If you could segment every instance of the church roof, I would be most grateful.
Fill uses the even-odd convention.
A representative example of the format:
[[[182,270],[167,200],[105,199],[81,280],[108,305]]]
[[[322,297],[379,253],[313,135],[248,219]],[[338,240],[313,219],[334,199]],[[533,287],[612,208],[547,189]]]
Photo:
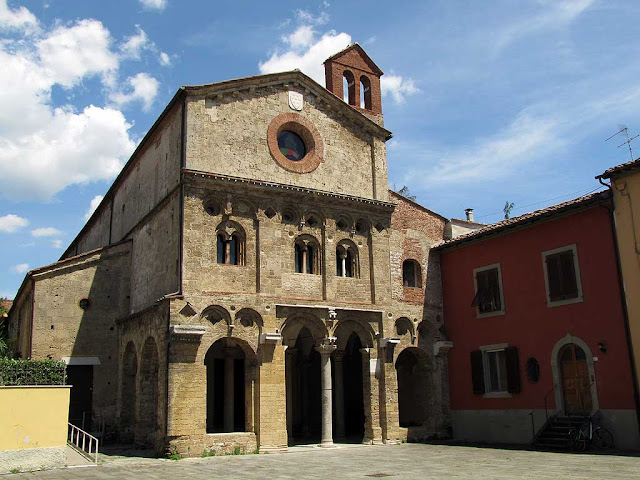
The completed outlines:
[[[358,52],[363,58],[368,65],[369,65],[373,72],[380,76],[384,75],[382,71],[369,56],[363,48],[356,42],[348,46],[344,49],[331,56],[325,60],[324,64],[330,61],[335,61],[349,51],[353,50],[357,50]]]
[[[349,105],[333,93],[299,70],[299,68],[291,71],[243,77],[207,84],[182,86],[178,93],[182,91],[188,94],[209,94],[230,92],[241,90],[249,90],[253,87],[267,85],[277,85],[289,82],[303,85],[319,97],[323,97],[331,107],[341,111],[363,126],[383,137],[387,140],[391,138],[392,133]]]

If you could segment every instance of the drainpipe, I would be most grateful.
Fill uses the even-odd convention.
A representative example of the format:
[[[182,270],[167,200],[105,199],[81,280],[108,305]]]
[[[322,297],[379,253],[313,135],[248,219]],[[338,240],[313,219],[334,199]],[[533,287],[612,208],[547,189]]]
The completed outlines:
[[[611,207],[604,206],[609,210],[610,214],[611,229],[616,263],[618,274],[618,278],[620,295],[623,312],[625,332],[630,364],[631,367],[633,392],[637,419],[639,431],[640,431],[640,398],[637,381],[637,373],[635,365],[635,357],[631,337],[628,312],[626,298],[622,273],[617,233],[615,222],[615,205]],[[614,198],[612,185],[603,182],[601,177],[597,177],[600,183],[609,189],[612,202]]]

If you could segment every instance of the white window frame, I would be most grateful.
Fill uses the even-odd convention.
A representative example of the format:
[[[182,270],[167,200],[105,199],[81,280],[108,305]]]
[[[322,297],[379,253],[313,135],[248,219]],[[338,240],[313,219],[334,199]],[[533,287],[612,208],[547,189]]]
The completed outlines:
[[[474,293],[474,298],[478,291],[477,278],[477,273],[484,271],[493,269],[497,269],[498,273],[498,279],[500,298],[501,305],[501,309],[489,312],[481,312],[477,306],[476,309],[476,318],[482,318],[491,317],[505,314],[505,307],[503,287],[500,262],[493,264],[480,267],[473,269]]]
[[[512,394],[508,392],[508,377],[505,382],[507,390],[494,391],[490,391],[491,381],[490,383],[489,360],[488,353],[499,352],[503,352],[505,365],[505,375],[507,375],[506,354],[506,350],[510,345],[506,343],[496,344],[492,345],[480,346],[479,349],[482,353],[483,365],[484,381],[485,393],[483,394],[483,398],[511,398]]]
[[[577,248],[576,244],[566,245],[555,249],[542,252],[542,259],[547,305],[549,307],[554,307],[566,305],[583,302],[583,295]],[[546,258],[551,255],[570,250],[573,252],[574,270],[576,278],[576,282],[578,295],[574,298],[554,301],[551,301],[550,297],[548,273]]]

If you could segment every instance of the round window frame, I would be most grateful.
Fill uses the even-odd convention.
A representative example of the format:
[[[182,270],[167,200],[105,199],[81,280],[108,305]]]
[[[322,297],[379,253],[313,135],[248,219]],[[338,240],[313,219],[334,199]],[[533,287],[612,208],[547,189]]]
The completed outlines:
[[[271,122],[267,131],[267,141],[269,150],[273,158],[280,166],[289,171],[297,173],[309,173],[315,170],[323,161],[324,148],[322,140],[319,133],[312,123],[300,114],[292,113],[286,113],[276,116]],[[278,144],[278,135],[284,130],[288,130],[300,136],[304,144],[306,150],[306,154],[302,159],[297,161],[289,160],[280,150]]]

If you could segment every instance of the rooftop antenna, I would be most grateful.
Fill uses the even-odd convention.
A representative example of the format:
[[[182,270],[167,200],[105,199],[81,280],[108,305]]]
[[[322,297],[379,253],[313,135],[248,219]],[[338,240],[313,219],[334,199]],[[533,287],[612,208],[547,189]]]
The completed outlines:
[[[635,160],[634,159],[631,144],[632,141],[640,136],[640,134],[630,138],[629,135],[627,126],[621,124],[619,131],[615,134],[606,139],[605,142],[624,132],[626,139],[622,144],[618,145],[618,149],[626,144],[628,147],[631,161]]]

